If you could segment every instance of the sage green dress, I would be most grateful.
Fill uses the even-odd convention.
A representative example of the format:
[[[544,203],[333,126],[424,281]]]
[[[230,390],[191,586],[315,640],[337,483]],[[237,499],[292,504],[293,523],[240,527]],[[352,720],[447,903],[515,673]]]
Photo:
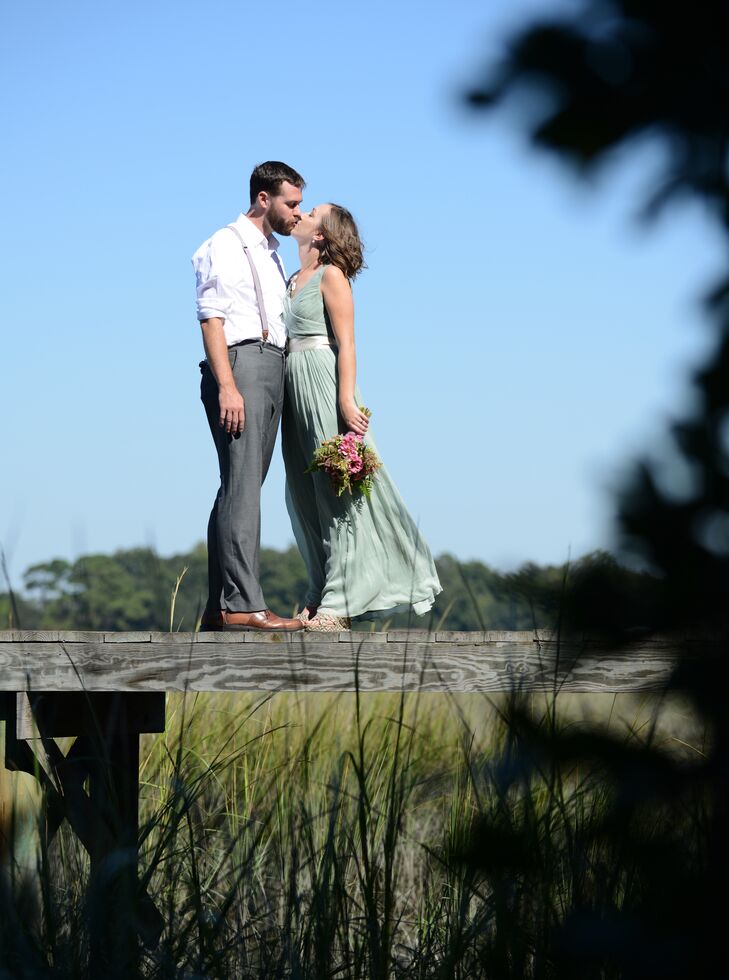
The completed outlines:
[[[288,353],[286,364],[285,398],[282,425],[282,444],[286,473],[286,501],[296,540],[306,565],[309,582],[305,603],[335,616],[371,618],[412,610],[419,615],[428,612],[441,588],[431,553],[384,466],[376,472],[371,497],[336,495],[326,473],[305,473],[320,442],[346,430],[337,411],[337,367],[335,350],[329,347]],[[318,336],[333,337],[320,288],[324,266],[301,287],[284,298],[284,315],[290,339]],[[370,429],[365,437],[365,444],[378,452]],[[358,406],[366,405],[358,389],[354,390]]]

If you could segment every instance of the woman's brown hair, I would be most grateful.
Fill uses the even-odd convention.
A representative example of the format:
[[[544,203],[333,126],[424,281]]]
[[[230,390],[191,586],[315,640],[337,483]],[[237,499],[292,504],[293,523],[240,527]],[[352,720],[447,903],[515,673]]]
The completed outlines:
[[[345,207],[330,203],[330,207],[321,219],[320,230],[325,238],[319,244],[321,263],[336,265],[349,280],[353,280],[365,266],[363,255],[363,245],[353,216]]]

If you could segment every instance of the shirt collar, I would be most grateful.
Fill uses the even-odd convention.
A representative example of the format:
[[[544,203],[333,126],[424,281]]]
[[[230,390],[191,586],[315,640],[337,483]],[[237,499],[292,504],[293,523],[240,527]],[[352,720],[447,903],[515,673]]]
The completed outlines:
[[[250,247],[262,246],[270,250],[277,250],[280,243],[278,239],[272,234],[267,238],[245,214],[241,213],[235,223],[236,227],[240,232],[245,242]]]

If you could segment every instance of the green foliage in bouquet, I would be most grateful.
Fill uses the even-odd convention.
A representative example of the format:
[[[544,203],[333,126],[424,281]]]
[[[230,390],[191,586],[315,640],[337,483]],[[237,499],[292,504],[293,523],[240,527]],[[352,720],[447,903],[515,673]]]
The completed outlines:
[[[374,474],[382,465],[376,453],[363,443],[363,437],[350,431],[343,435],[338,435],[324,441],[314,453],[311,464],[305,472],[312,473],[321,470],[328,475],[333,488],[339,497],[347,491],[350,495],[359,494],[369,497],[374,485]],[[369,418],[372,414],[370,410],[364,407],[359,408]]]

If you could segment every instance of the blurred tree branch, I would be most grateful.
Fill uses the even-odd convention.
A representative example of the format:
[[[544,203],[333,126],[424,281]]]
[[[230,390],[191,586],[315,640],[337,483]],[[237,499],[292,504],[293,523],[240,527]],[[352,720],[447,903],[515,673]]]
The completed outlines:
[[[508,741],[496,765],[497,798],[477,824],[463,859],[484,874],[498,909],[486,943],[499,977],[609,978],[687,978],[718,976],[726,971],[723,908],[729,877],[729,719],[727,714],[729,615],[729,275],[713,288],[707,305],[718,339],[707,364],[695,374],[695,409],[671,428],[676,462],[692,474],[691,489],[665,465],[660,475],[649,458],[637,464],[618,501],[618,523],[624,546],[658,574],[635,584],[649,593],[647,601],[633,603],[610,561],[593,563],[566,583],[562,621],[572,629],[609,634],[617,644],[637,626],[676,630],[684,640],[683,655],[671,687],[688,695],[709,733],[706,752],[677,766],[649,740],[636,752],[607,731],[563,731],[553,704],[545,724],[536,724],[518,697],[507,714]],[[536,148],[551,152],[577,175],[586,175],[641,138],[657,142],[664,151],[662,170],[643,211],[649,217],[683,197],[702,203],[729,243],[729,196],[727,139],[729,132],[729,4],[724,0],[697,0],[688,6],[663,0],[581,0],[572,16],[548,17],[518,33],[504,57],[465,98],[479,112],[515,107]],[[515,797],[529,819],[513,820]],[[534,807],[534,799],[546,799],[548,820]]]
[[[661,143],[666,151],[663,174],[645,208],[649,214],[683,194],[704,199],[713,215],[729,230],[729,185],[727,181],[727,141],[729,137],[729,6],[722,0],[703,0],[687,5],[659,0],[584,0],[575,16],[546,20],[531,27],[514,39],[501,66],[488,70],[482,83],[469,94],[468,101],[477,109],[493,108],[518,90],[547,95],[550,107],[531,127],[531,136],[537,146],[554,152],[580,172],[588,172],[606,161],[616,148],[643,135]]]

